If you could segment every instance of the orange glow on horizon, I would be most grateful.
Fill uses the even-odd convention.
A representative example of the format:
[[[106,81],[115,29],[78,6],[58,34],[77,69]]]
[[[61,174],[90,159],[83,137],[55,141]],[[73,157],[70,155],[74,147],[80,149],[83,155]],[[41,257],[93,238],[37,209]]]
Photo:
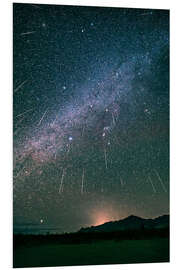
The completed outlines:
[[[97,226],[105,223],[111,221],[111,220],[112,219],[107,216],[103,214],[98,216],[97,217],[97,218],[95,222],[94,226]]]
[[[93,224],[91,225],[96,226],[103,224],[107,222],[118,220],[122,218],[119,214],[119,213],[116,212],[111,209],[110,210],[106,209],[106,213],[105,211],[104,209],[102,210],[98,210],[98,211],[96,210],[93,215]]]

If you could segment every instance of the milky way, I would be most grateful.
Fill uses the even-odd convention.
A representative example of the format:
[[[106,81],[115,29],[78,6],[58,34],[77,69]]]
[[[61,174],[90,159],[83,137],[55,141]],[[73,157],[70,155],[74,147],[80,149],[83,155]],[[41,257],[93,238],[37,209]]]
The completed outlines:
[[[124,9],[20,4],[14,4],[14,100],[13,104],[14,114],[14,220],[15,227],[56,228],[59,232],[76,230],[83,226],[95,225],[110,220],[120,219],[130,214],[134,214],[145,217],[153,217],[169,212],[169,12],[164,10]]]

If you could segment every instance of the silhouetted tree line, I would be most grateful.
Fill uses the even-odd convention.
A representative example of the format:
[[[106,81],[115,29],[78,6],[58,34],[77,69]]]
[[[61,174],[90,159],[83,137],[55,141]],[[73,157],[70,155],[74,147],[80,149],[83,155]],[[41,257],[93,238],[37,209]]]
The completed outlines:
[[[29,246],[51,244],[73,244],[92,243],[98,241],[113,240],[119,242],[117,241],[126,240],[139,240],[143,239],[162,238],[168,238],[169,236],[169,228],[155,229],[145,229],[143,226],[141,229],[137,230],[130,230],[111,232],[85,232],[67,233],[60,235],[55,235],[47,233],[46,235],[21,235],[23,234],[15,235],[13,237],[13,244],[14,248],[21,246]]]

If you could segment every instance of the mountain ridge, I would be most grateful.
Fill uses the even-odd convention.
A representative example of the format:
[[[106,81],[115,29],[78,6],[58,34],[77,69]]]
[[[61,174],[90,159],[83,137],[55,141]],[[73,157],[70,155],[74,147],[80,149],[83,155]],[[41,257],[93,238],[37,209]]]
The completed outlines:
[[[147,219],[140,217],[132,215],[129,216],[123,219],[115,221],[111,221],[95,226],[94,226],[83,228],[80,229],[79,232],[85,232],[83,233],[90,232],[104,232],[123,231],[128,230],[147,229],[156,229],[165,228],[169,227],[169,215],[164,215],[151,219]]]

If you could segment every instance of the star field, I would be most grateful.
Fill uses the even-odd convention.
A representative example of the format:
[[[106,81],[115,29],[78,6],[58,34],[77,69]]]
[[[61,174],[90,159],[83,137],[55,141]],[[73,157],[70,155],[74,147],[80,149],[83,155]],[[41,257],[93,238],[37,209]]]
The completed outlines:
[[[154,10],[45,5],[13,4],[13,77],[14,159],[13,184],[14,188],[14,227],[35,225],[50,228],[57,228],[59,232],[77,230],[81,227],[99,224],[111,220],[121,219],[131,214],[147,217],[155,217],[169,212],[169,12],[165,10]]]

